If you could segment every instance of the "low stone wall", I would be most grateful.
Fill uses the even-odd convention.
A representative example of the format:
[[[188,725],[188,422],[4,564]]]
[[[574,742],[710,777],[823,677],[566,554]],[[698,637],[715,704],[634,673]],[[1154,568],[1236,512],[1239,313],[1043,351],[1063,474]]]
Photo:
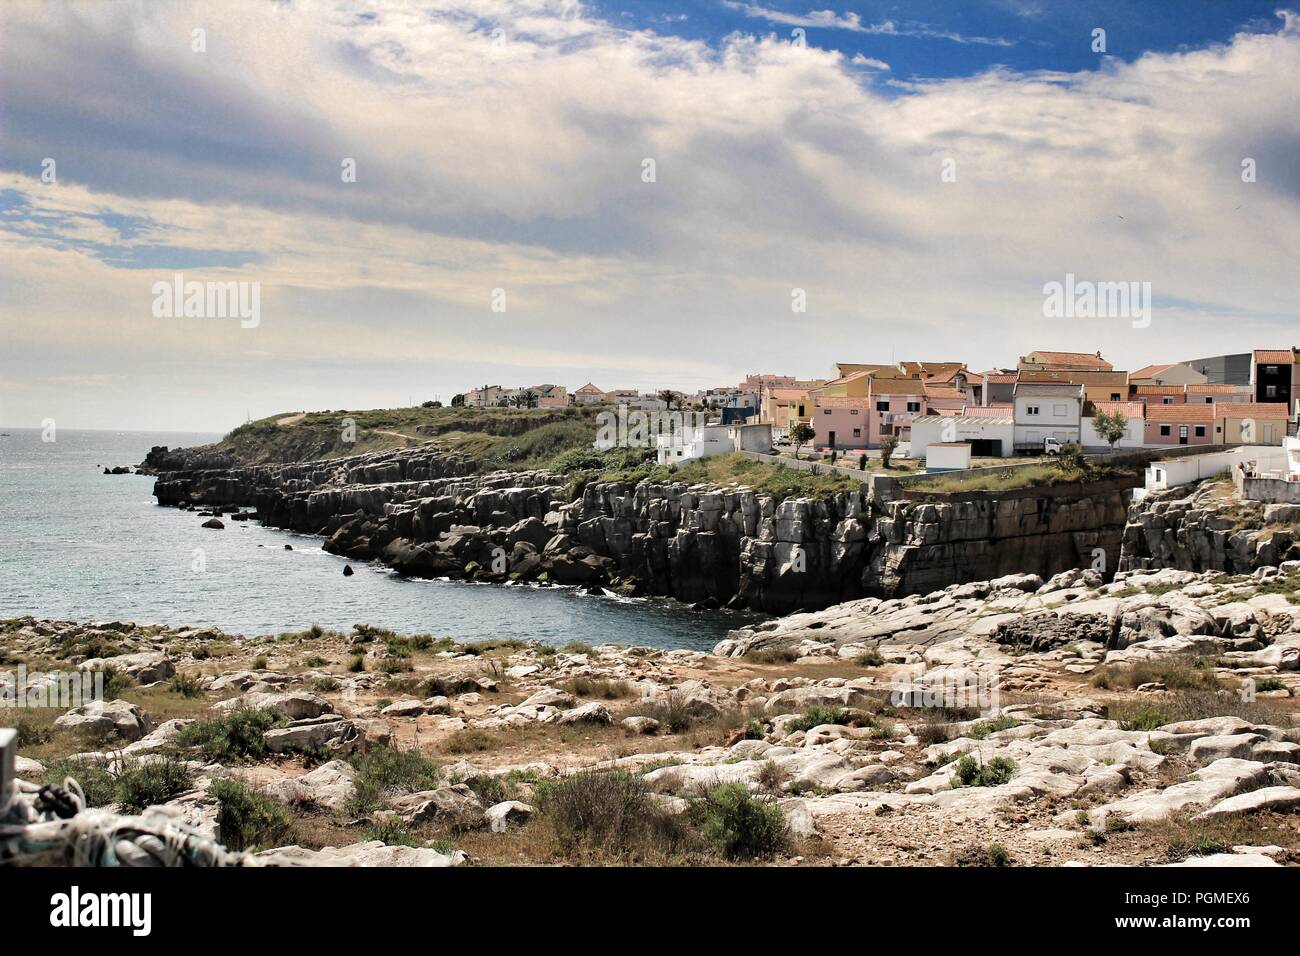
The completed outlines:
[[[1243,498],[1266,503],[1300,503],[1300,481],[1289,481],[1281,479],[1244,477],[1241,481],[1241,493]]]

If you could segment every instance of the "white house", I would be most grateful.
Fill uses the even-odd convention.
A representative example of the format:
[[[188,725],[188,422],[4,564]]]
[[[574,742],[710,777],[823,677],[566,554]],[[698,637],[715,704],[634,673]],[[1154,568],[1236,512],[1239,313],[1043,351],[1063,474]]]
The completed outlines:
[[[1009,415],[1002,416],[982,415],[977,416],[957,415],[926,415],[912,419],[910,438],[912,450],[919,451],[931,445],[941,445],[955,443],[969,443],[972,455],[982,457],[1011,457],[1014,452],[1014,419]]]
[[[687,460],[732,452],[735,448],[729,427],[714,423],[699,426],[688,427],[677,433],[656,436],[657,461],[660,465],[681,463]]]
[[[1016,383],[1013,393],[1014,443],[1017,450],[1042,453],[1045,438],[1053,438],[1062,444],[1080,442],[1081,432],[1082,407],[1085,393],[1084,386],[1065,383]]]
[[[1113,445],[1116,450],[1147,447],[1145,441],[1145,417],[1146,405],[1142,402],[1089,402],[1085,408],[1085,414],[1081,423],[1081,443],[1084,449],[1089,451],[1110,450],[1110,443],[1097,432],[1094,425],[1095,415],[1100,412],[1112,415],[1118,412],[1126,418],[1126,426],[1124,436]]]

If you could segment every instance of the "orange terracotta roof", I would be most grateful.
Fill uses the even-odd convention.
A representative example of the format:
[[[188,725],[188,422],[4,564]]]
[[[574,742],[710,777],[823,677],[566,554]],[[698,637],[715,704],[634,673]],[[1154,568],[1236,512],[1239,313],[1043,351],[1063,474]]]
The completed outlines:
[[[1130,373],[1130,377],[1133,379],[1152,377],[1173,367],[1174,363],[1169,364],[1149,365]]]
[[[1013,415],[1014,409],[1011,404],[997,403],[986,406],[970,405],[963,405],[962,415],[966,417],[1008,417]]]
[[[1295,360],[1295,355],[1292,349],[1277,350],[1257,349],[1254,353],[1256,363],[1283,364],[1294,364]]]
[[[1186,386],[1186,392],[1191,393],[1234,394],[1250,393],[1249,386],[1242,386],[1222,384],[1205,383],[1207,384],[1190,384]]]
[[[1180,385],[1139,384],[1131,386],[1135,394],[1142,395],[1163,395],[1170,394],[1179,395],[1184,394],[1184,387]]]
[[[1216,409],[1216,416],[1235,419],[1250,418],[1285,419],[1289,417],[1287,403],[1282,402],[1270,403],[1233,403],[1229,402],[1203,406],[1207,408]]]
[[[1146,407],[1143,402],[1130,402],[1122,401],[1118,402],[1103,401],[1088,403],[1094,414],[1100,412],[1107,414],[1122,413],[1127,420],[1144,419]]]
[[[1159,422],[1211,422],[1218,416],[1215,405],[1207,404],[1172,404],[1170,405],[1148,405],[1146,409],[1146,417],[1148,421]]]
[[[864,409],[869,408],[871,403],[869,399],[861,397],[823,396],[815,399],[815,405],[820,408],[859,408]]]
[[[1038,384],[1060,382],[1072,384],[1097,385],[1128,385],[1128,373],[1124,371],[1102,370],[1076,370],[1054,369],[1052,370],[1023,370],[1018,373],[1019,381]]]
[[[927,398],[943,400],[958,400],[965,401],[966,395],[964,391],[954,388],[938,386],[926,385],[924,389],[924,393]]]
[[[1035,351],[1030,353],[1039,357],[1041,364],[1049,364],[1078,366],[1089,368],[1108,370],[1112,367],[1110,363],[1096,355],[1091,353],[1061,352],[1055,351]]]

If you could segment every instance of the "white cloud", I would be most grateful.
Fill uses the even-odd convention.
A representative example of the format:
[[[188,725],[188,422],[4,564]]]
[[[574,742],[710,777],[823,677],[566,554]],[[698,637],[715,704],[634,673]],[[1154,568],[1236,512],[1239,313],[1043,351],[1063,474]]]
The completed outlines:
[[[964,79],[910,83],[903,94],[879,92],[858,61],[771,37],[733,36],[720,48],[645,30],[625,31],[564,2],[439,2],[428,15],[402,4],[6,6],[0,16],[5,149],[0,194],[22,197],[0,224],[0,377],[7,381],[0,422],[11,426],[53,415],[74,424],[166,424],[220,428],[253,414],[310,406],[353,407],[463,389],[485,378],[692,387],[724,383],[756,369],[823,375],[834,360],[965,358],[976,368],[1007,364],[1031,348],[1100,349],[1121,368],[1288,341],[1297,316],[1294,264],[1300,254],[1300,123],[1294,109],[1294,77],[1300,70],[1300,22],[1289,15],[1275,34],[1243,34],[1222,47],[1111,64],[1102,73],[1021,75],[1004,69]],[[261,281],[263,322],[257,330],[151,319],[149,288],[169,256],[181,256],[186,274]],[[1041,286],[1070,272],[1090,279],[1152,281],[1157,313],[1149,330],[1103,320],[1059,325],[1041,318]],[[58,157],[59,185],[38,181],[40,158]],[[208,29],[208,53],[189,51],[193,24]],[[791,288],[807,289],[809,313],[790,313]],[[357,159],[358,182],[340,181],[341,158]],[[1241,158],[1257,160],[1259,182],[1241,182]],[[490,291],[508,292],[506,315],[489,311]],[[94,374],[126,376],[97,393]],[[944,160],[954,160],[957,182],[941,182]],[[642,182],[644,159],[655,160],[656,182]],[[151,396],[166,382],[166,408]]]

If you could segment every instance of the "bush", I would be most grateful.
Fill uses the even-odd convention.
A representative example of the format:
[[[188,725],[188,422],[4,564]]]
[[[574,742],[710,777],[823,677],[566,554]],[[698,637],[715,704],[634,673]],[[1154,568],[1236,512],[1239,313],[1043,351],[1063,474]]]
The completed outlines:
[[[563,685],[568,692],[578,697],[585,698],[601,698],[609,700],[621,699],[630,696],[633,692],[629,684],[623,680],[594,679],[586,676],[580,676],[572,679]]]
[[[997,732],[1019,726],[1019,721],[1008,715],[1003,715],[996,718],[979,721],[966,730],[964,736],[973,739],[984,739]]]
[[[794,649],[787,647],[774,647],[747,651],[742,658],[747,662],[764,665],[788,663],[792,663],[798,660],[798,654]]]
[[[972,755],[968,754],[961,757],[950,780],[951,786],[957,788],[969,786],[986,787],[998,786],[1009,781],[1017,765],[1009,758],[998,756],[992,758],[986,763],[979,763]]]
[[[623,771],[582,771],[557,782],[540,783],[537,788],[538,820],[550,833],[563,853],[584,851],[636,858],[660,858],[672,855],[689,842],[689,832],[677,817],[661,809],[651,800],[645,784],[640,778]]]
[[[405,793],[431,789],[437,787],[440,771],[438,765],[414,749],[406,750],[390,747],[380,747],[352,757],[350,762],[356,771],[356,792],[344,809],[353,816],[361,816],[378,807],[385,793]]]
[[[118,774],[116,780],[116,802],[133,812],[139,812],[147,807],[162,804],[191,789],[193,785],[193,773],[180,761],[170,758],[144,761],[126,766]]]
[[[373,824],[362,831],[361,842],[378,840],[390,846],[408,846],[415,847],[417,843],[413,836],[407,831],[401,818],[395,815],[387,814],[379,817]]]
[[[789,835],[783,814],[779,807],[753,796],[743,783],[718,785],[708,790],[705,796],[693,805],[691,813],[704,836],[722,855],[731,860],[769,857],[788,846]]]
[[[20,715],[10,725],[17,731],[17,746],[20,750],[49,743],[53,738],[55,732],[53,726],[36,720],[28,715]]]
[[[137,686],[137,682],[129,675],[111,666],[103,667],[103,700],[111,700],[121,698],[125,692]]]
[[[799,731],[806,731],[816,726],[828,724],[845,724],[847,720],[847,711],[843,708],[815,705],[810,707],[801,715],[785,725],[785,730],[787,734]]]
[[[864,667],[877,667],[884,666],[885,660],[878,650],[872,650],[859,655],[854,661],[857,666]]]
[[[1121,664],[1104,665],[1096,670],[1089,679],[1093,686],[1104,689],[1132,689],[1148,683],[1159,683],[1171,690],[1213,690],[1219,686],[1212,663],[1201,657],[1173,656],[1168,658]]]
[[[222,779],[213,782],[208,792],[218,801],[217,825],[219,842],[231,850],[239,851],[283,845],[287,841],[292,830],[292,817],[286,808],[271,798],[251,791],[238,781]]]
[[[187,673],[177,673],[170,683],[169,690],[186,698],[195,698],[201,696],[203,691],[202,682],[197,676]]]
[[[444,748],[448,753],[458,754],[487,751],[498,746],[497,738],[483,730],[472,728],[466,728],[453,733],[444,744]]]
[[[99,807],[115,802],[117,794],[117,781],[102,763],[81,759],[77,760],[65,760],[47,767],[45,780],[48,785],[62,787],[66,778],[71,778],[77,782],[81,789],[88,807]]]
[[[365,654],[360,654],[351,658],[347,666],[348,673],[360,673],[365,671]]]
[[[187,725],[181,728],[176,737],[176,745],[182,748],[198,747],[207,762],[224,763],[247,758],[258,759],[265,755],[266,749],[263,733],[285,721],[281,715],[269,709],[240,708],[224,716]]]

